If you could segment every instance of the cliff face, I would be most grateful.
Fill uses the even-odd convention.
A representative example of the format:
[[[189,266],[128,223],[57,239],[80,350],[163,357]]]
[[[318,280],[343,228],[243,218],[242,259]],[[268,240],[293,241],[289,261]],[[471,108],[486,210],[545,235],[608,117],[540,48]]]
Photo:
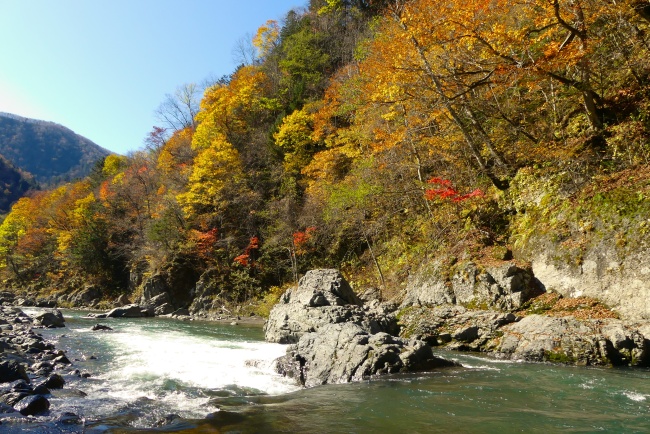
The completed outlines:
[[[599,300],[619,314],[621,318],[632,320],[650,320],[650,200],[650,169],[643,167],[636,170],[623,171],[611,176],[584,180],[573,180],[565,173],[544,174],[530,170],[521,171],[509,192],[501,198],[503,208],[512,208],[512,214],[509,227],[509,244],[513,251],[515,262],[504,262],[502,266],[481,262],[481,258],[468,258],[465,262],[443,267],[440,263],[423,265],[408,282],[403,305],[435,305],[454,304],[472,308],[515,310],[531,297],[546,292],[558,293],[565,298],[589,297]]]
[[[643,167],[634,170],[627,170],[612,176],[593,179],[572,190],[562,187],[561,175],[545,179],[526,179],[528,187],[518,189],[520,206],[512,224],[512,239],[516,257],[531,263],[533,273],[546,290],[554,290],[566,297],[588,296],[600,300],[618,312],[622,317],[632,319],[650,319],[650,194],[650,169]]]
[[[532,269],[537,278],[546,288],[555,290],[564,296],[573,298],[581,296],[593,297],[600,300],[617,311],[624,318],[644,320],[650,319],[650,248],[644,246],[626,256],[619,255],[611,246],[609,240],[604,240],[600,245],[585,251],[581,263],[577,265],[559,261],[553,257],[552,252],[541,252],[532,258]]]

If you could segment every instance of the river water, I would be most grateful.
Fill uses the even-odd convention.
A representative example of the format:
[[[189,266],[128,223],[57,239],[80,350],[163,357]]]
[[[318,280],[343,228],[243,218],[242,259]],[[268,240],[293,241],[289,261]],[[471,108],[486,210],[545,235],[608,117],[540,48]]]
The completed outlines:
[[[51,399],[52,409],[74,412],[84,418],[86,433],[129,433],[133,432],[236,433],[296,432],[313,433],[405,433],[614,432],[619,433],[650,432],[650,369],[596,369],[499,361],[482,356],[458,353],[438,353],[460,362],[464,367],[423,374],[388,376],[360,383],[325,386],[303,390],[273,372],[272,361],[284,353],[283,345],[264,343],[261,327],[156,318],[99,320],[115,331],[89,331],[98,320],[83,318],[84,312],[64,310],[67,327],[63,329],[42,330],[43,335],[65,351],[78,369],[92,373],[89,379],[70,378],[66,388]],[[151,428],[170,413],[182,417],[163,428]],[[76,397],[75,389],[88,395]]]

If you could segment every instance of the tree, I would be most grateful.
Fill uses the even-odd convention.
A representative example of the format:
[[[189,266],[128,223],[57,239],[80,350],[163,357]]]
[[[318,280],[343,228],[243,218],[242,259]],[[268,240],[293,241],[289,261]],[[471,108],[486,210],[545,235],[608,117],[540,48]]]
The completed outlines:
[[[187,83],[178,87],[173,94],[166,94],[164,99],[155,112],[157,119],[173,131],[195,126],[195,117],[199,110],[199,104],[203,89],[194,83]]]
[[[308,107],[297,110],[284,118],[278,130],[274,135],[275,142],[284,152],[284,168],[286,173],[293,177],[298,177],[304,167],[308,165],[312,157],[318,148],[318,144],[312,139],[313,127],[313,115]]]
[[[201,149],[194,160],[192,171],[189,177],[187,191],[178,195],[177,198],[185,213],[190,218],[195,217],[201,214],[213,213],[218,215],[223,213],[232,198],[237,192],[242,180],[241,166],[237,150],[222,136],[215,136],[212,140],[210,145],[205,149]]]

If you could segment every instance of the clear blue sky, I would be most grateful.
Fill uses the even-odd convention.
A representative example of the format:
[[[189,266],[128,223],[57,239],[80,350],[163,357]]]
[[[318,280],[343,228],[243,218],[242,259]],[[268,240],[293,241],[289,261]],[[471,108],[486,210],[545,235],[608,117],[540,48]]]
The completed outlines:
[[[281,20],[290,9],[307,6],[306,0],[0,0],[0,111],[59,123],[88,138],[104,148],[122,154],[141,148],[144,138],[157,122],[153,113],[168,93],[172,94],[179,85],[192,82],[198,83],[210,76],[217,77],[233,72],[236,67],[231,50],[245,34],[254,34],[259,26],[269,19]]]

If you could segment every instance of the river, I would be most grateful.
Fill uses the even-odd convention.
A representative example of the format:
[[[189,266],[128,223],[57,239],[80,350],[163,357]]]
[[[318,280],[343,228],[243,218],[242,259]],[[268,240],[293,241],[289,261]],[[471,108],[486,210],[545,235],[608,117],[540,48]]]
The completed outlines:
[[[207,433],[303,432],[308,433],[402,433],[617,432],[650,432],[650,369],[601,369],[507,362],[472,354],[439,352],[442,356],[458,360],[464,367],[417,375],[396,375],[353,384],[332,385],[303,390],[273,372],[272,361],[284,353],[283,345],[264,343],[260,327],[160,318],[99,320],[115,331],[89,331],[98,320],[83,318],[84,312],[64,310],[67,328],[42,330],[43,335],[65,351],[77,369],[93,374],[89,379],[73,379],[51,399],[52,409],[74,412],[84,418],[86,433],[172,432]],[[172,413],[182,417],[166,427],[153,429],[153,425]],[[83,391],[87,396],[76,396],[75,389]],[[26,313],[33,314],[37,310],[25,309]]]

